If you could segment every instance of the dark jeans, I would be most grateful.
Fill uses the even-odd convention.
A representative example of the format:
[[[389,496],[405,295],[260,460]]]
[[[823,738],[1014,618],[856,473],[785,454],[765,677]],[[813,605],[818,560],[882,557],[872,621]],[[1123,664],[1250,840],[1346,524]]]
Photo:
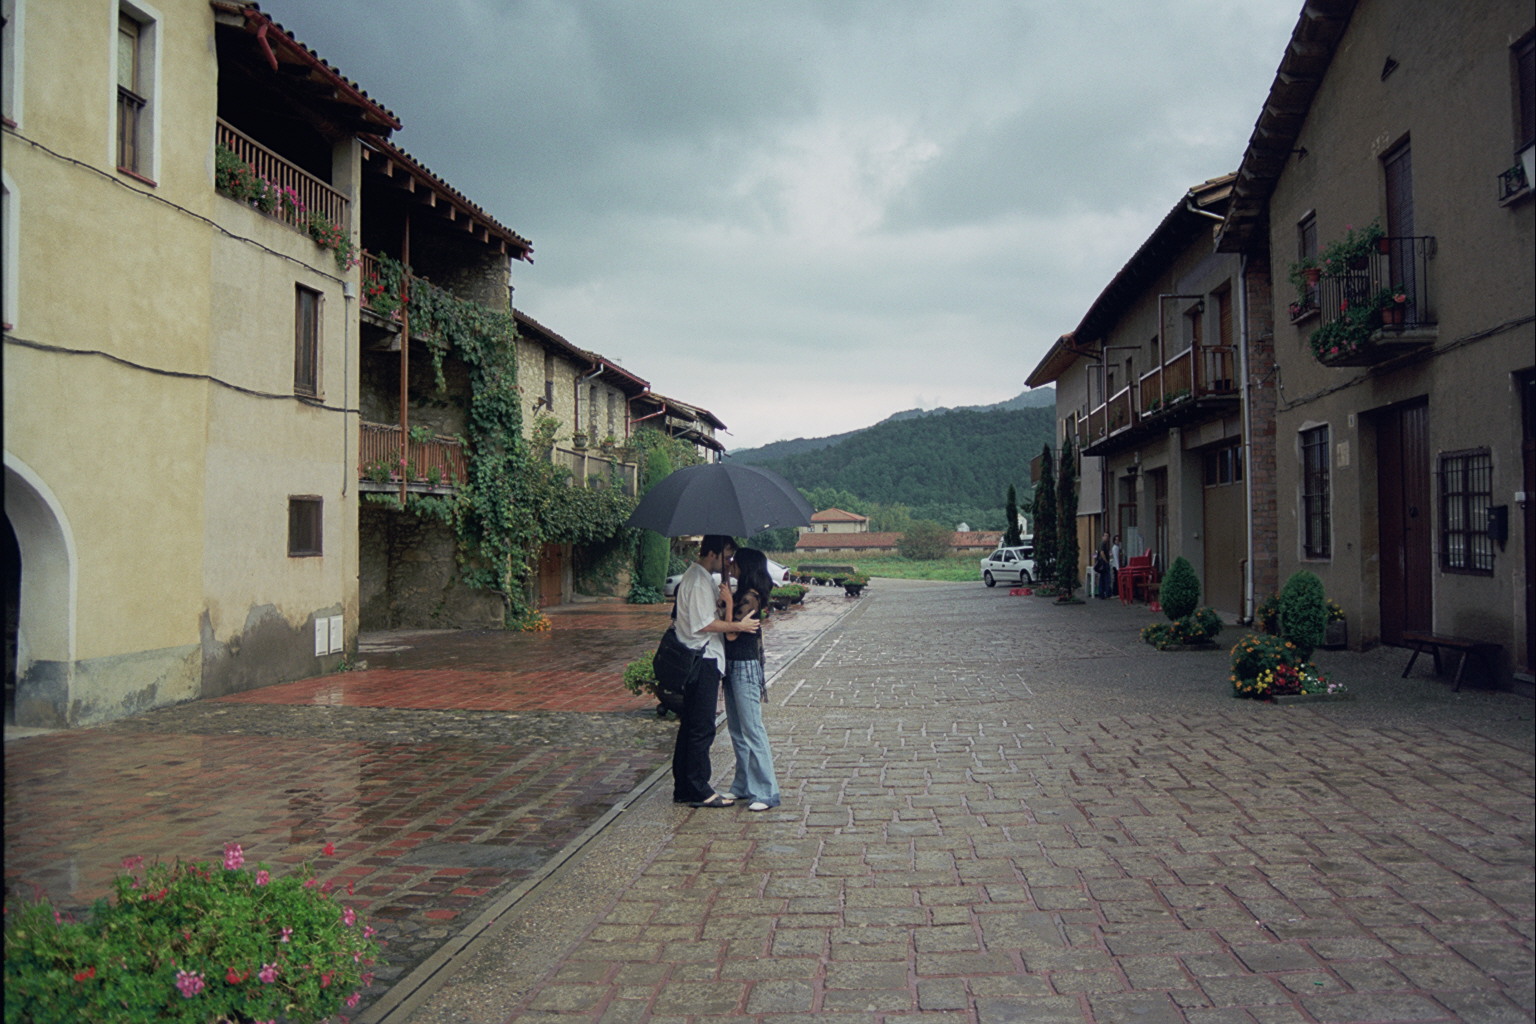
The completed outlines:
[[[710,751],[716,732],[715,722],[721,676],[714,661],[706,658],[702,660],[696,677],[684,692],[684,702],[675,743],[672,765],[675,802],[692,802],[705,800],[715,792],[710,785],[711,768]]]

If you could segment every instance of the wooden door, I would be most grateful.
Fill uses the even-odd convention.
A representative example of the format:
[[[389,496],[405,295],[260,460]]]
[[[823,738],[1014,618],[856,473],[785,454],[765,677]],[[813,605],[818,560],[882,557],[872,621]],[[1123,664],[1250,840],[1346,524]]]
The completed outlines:
[[[1378,420],[1377,484],[1379,505],[1380,609],[1382,642],[1401,645],[1403,631],[1432,629],[1432,595],[1434,576],[1431,539],[1433,524],[1431,497],[1427,400],[1383,411]]]
[[[539,567],[538,606],[542,607],[561,604],[564,598],[563,586],[569,545],[546,543],[542,549]]]
[[[1201,531],[1203,552],[1203,603],[1219,611],[1234,614],[1242,613],[1243,567],[1246,545],[1246,498],[1240,447],[1230,446],[1204,454],[1203,522]]]
[[[1526,636],[1526,652],[1521,668],[1527,673],[1536,669],[1536,500],[1532,500],[1532,495],[1536,495],[1536,373],[1526,372],[1519,381],[1521,399],[1523,428],[1522,433],[1523,489],[1528,499],[1520,505],[1523,513],[1523,534],[1520,541],[1525,551],[1524,619]]]

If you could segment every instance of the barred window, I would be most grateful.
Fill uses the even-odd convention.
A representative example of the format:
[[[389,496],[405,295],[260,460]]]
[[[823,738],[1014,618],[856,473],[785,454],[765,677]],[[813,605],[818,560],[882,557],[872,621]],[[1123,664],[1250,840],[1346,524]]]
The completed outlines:
[[[296,289],[294,387],[296,394],[319,397],[319,373],[321,293],[297,284]]]
[[[1487,533],[1488,511],[1492,497],[1491,451],[1487,448],[1441,454],[1440,462],[1441,524],[1441,565],[1444,570],[1480,574],[1492,574],[1494,561],[1492,540]]]
[[[1329,428],[1324,425],[1300,432],[1302,469],[1302,544],[1304,557],[1321,559],[1331,557],[1331,536],[1329,458]]]

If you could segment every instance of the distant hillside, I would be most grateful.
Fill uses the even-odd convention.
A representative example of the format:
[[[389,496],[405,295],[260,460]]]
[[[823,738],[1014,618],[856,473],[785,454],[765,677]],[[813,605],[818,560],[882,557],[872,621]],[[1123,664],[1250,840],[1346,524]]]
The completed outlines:
[[[844,490],[867,501],[916,507],[946,504],[1001,510],[1009,483],[1017,487],[1021,502],[1030,489],[1030,461],[1053,438],[1054,402],[1049,408],[1038,406],[987,411],[949,410],[889,419],[859,431],[784,454],[788,442],[732,453],[733,460],[769,466],[805,491],[825,486]]]
[[[969,406],[950,408],[938,408],[931,410],[912,409],[893,414],[886,420],[898,420],[915,418],[957,411],[987,412],[992,411],[1008,411],[1020,409],[1045,407],[1054,409],[1055,401],[1054,388],[1036,388],[1004,401],[983,406]]]

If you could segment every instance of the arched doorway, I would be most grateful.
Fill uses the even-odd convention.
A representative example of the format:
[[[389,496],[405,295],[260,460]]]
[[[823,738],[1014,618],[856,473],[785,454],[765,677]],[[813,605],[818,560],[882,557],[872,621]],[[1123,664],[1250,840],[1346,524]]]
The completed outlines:
[[[67,726],[75,646],[75,594],[76,564],[68,523],[56,498],[38,475],[7,453],[5,457],[5,509],[7,533],[14,541],[14,563],[8,553],[4,579],[6,592],[7,721],[22,726]],[[14,673],[14,689],[9,688]]]

